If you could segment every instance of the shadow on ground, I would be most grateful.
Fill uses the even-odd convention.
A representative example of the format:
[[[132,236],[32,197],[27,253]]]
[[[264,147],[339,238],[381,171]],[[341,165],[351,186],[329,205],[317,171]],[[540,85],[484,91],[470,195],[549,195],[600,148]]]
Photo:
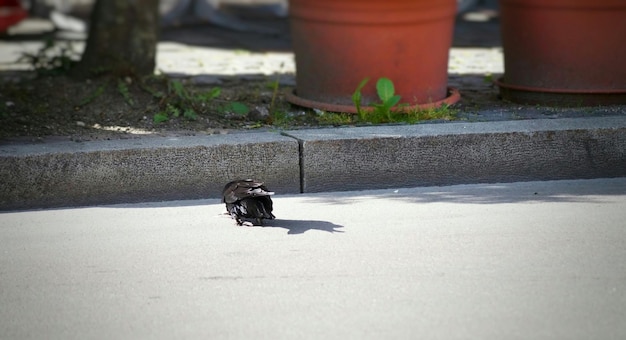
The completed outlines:
[[[339,229],[344,227],[330,222],[315,220],[298,220],[276,219],[277,220],[265,221],[265,227],[281,228],[286,229],[288,234],[301,234],[307,231],[312,230],[316,230],[325,231],[331,233],[342,233],[345,231]]]
[[[281,219],[280,217],[274,220],[264,220],[264,226],[242,226],[242,228],[281,228],[287,230],[287,234],[302,234],[310,230],[317,230],[332,233],[343,233],[344,226],[321,220],[289,219]],[[158,202],[134,203],[105,206],[111,208],[162,208],[166,207],[171,208],[179,208],[199,206],[209,206],[216,205],[224,207],[220,199],[204,199],[202,200],[190,200],[170,201]],[[224,212],[220,216],[227,220],[231,219],[224,208]],[[296,198],[299,196],[285,195],[284,198]],[[233,227],[235,227],[235,222],[232,220]],[[68,208],[59,208],[60,211]]]

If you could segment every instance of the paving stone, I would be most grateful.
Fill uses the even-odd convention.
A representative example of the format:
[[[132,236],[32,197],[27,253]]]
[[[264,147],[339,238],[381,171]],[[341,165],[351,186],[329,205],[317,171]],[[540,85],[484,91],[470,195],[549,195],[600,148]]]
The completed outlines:
[[[407,126],[395,126],[288,131],[284,133],[298,139],[301,146],[302,187],[304,192],[314,192],[410,186],[445,185],[463,183],[482,183],[626,176],[626,117],[590,118],[468,123],[430,124]]]
[[[113,203],[219,197],[224,184],[235,178],[261,178],[273,190],[285,193],[295,193],[300,192],[298,143],[293,139],[273,133],[241,133],[241,134],[172,138],[157,138],[128,141],[69,142],[27,145],[0,146],[0,210]]]

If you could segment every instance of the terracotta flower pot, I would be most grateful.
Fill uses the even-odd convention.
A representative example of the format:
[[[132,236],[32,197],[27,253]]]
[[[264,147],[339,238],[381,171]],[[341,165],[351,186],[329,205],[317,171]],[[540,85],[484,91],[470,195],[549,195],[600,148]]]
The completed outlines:
[[[7,32],[8,28],[18,23],[22,20],[27,17],[27,11],[22,8],[21,3],[17,0],[0,0],[0,33]]]
[[[501,24],[504,52],[505,76],[499,82],[501,93],[504,98],[512,101],[535,104],[584,105],[626,103],[626,0],[500,0]]]
[[[296,95],[288,96],[290,101],[299,105],[335,111],[355,112],[351,97],[360,82],[368,77],[370,81],[363,90],[363,104],[378,101],[375,86],[377,78],[386,77],[393,81],[397,94],[402,95],[402,102],[412,105],[438,103],[446,100],[449,95],[447,84],[448,53],[451,45],[457,0],[290,0],[291,32],[296,61]],[[457,93],[447,100],[454,103],[459,97]]]

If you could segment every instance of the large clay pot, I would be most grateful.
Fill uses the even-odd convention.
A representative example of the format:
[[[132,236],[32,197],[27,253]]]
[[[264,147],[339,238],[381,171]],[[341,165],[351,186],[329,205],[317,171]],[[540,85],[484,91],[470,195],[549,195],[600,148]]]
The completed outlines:
[[[584,105],[626,103],[626,1],[622,0],[500,0],[501,22],[504,53],[505,76],[499,81],[502,97],[512,101],[533,104]]]
[[[22,20],[27,17],[27,11],[22,8],[20,1],[16,0],[0,0],[0,33],[5,33],[8,29],[10,27],[18,23]]]
[[[457,0],[290,0],[290,15],[291,31],[296,61],[296,95],[289,96],[289,100],[300,105],[335,111],[354,112],[351,96],[361,81],[367,77],[370,81],[362,91],[364,105],[378,100],[375,89],[376,79],[386,77],[393,81],[397,94],[402,95],[402,101],[411,105],[440,103],[448,98],[447,77],[448,56],[452,40]],[[448,103],[458,100],[458,93],[448,99]]]

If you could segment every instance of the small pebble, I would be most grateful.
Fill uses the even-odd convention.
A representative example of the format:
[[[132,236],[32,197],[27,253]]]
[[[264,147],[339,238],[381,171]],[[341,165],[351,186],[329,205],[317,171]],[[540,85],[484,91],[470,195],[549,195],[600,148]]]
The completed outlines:
[[[248,118],[252,121],[262,121],[266,120],[269,116],[269,111],[267,107],[261,106],[256,106],[255,108],[248,113]]]

